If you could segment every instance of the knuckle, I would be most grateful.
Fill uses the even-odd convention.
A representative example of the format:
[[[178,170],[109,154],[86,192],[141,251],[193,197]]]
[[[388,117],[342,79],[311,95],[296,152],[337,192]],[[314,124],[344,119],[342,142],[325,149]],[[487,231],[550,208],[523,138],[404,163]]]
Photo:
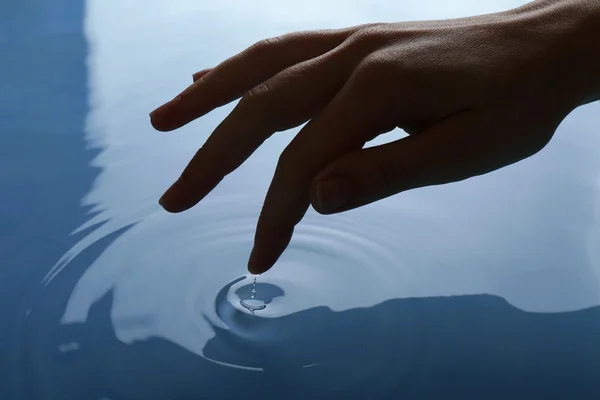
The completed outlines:
[[[260,98],[262,98],[267,95],[271,92],[271,85],[267,82],[263,82],[246,92],[248,93],[244,96],[246,100],[250,100]]]
[[[371,28],[375,29],[380,28],[386,25],[385,23],[379,22],[374,22],[372,23],[366,23],[354,26],[353,29],[356,31],[367,29],[371,29]]]
[[[348,37],[347,42],[350,46],[367,51],[372,50],[386,43],[389,39],[385,29],[383,28],[383,24],[372,24],[359,29]]]
[[[264,46],[269,47],[277,46],[283,42],[283,36],[276,36],[272,37],[269,37],[262,40]]]
[[[376,52],[369,55],[362,60],[356,67],[352,78],[353,84],[353,90],[357,92],[358,96],[365,99],[372,95],[380,96],[394,91],[395,84],[400,81],[399,76],[400,68],[380,53]],[[407,80],[403,79],[401,81],[404,82]]]
[[[357,74],[369,77],[374,77],[382,79],[388,79],[391,74],[395,75],[402,69],[397,59],[391,59],[384,51],[377,51],[368,55],[361,61],[357,67]]]
[[[250,46],[250,51],[260,53],[264,51],[267,51],[281,43],[284,38],[277,36],[275,37],[271,37],[262,39],[256,42]]]
[[[392,98],[399,100],[394,94],[402,92],[403,94],[413,93],[422,81],[420,72],[408,63],[412,62],[405,57],[392,54],[385,50],[379,50],[368,55],[359,62],[354,71],[352,79],[357,90],[364,95],[376,95],[380,98],[383,94],[391,96],[389,105],[392,106]]]
[[[243,115],[261,115],[266,109],[271,113],[277,117],[271,118],[262,118],[260,123],[262,127],[271,131],[278,131],[280,128],[282,116],[282,106],[275,95],[274,88],[274,84],[270,81],[265,81],[256,86],[244,94],[240,100],[236,108],[240,109]]]
[[[269,102],[272,92],[272,85],[268,82],[263,82],[258,85],[254,87],[244,94],[240,100],[239,105],[242,107],[254,108],[259,107],[270,107],[271,100]]]

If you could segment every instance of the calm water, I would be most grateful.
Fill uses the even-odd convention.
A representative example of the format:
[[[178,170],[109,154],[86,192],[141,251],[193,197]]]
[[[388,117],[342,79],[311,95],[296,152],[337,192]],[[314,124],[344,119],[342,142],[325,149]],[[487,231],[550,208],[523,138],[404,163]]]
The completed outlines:
[[[253,312],[239,302],[252,299],[253,278],[245,272],[256,220],[279,153],[299,128],[277,135],[194,209],[178,215],[167,214],[156,204],[159,197],[234,104],[227,105],[180,130],[166,134],[153,131],[147,113],[191,83],[191,73],[216,64],[262,38],[297,30],[348,26],[369,22],[445,18],[490,12],[520,5],[521,1],[389,1],[195,1],[39,0],[0,3],[0,329],[0,399],[229,399],[528,398],[553,395],[562,398],[596,398],[600,393],[600,224],[598,102],[577,110],[562,124],[552,143],[538,156],[492,174],[456,184],[412,191],[358,210],[326,218],[310,211],[297,229],[291,244],[274,269],[258,278],[254,297],[267,307]],[[404,133],[396,130],[373,144],[394,140]]]

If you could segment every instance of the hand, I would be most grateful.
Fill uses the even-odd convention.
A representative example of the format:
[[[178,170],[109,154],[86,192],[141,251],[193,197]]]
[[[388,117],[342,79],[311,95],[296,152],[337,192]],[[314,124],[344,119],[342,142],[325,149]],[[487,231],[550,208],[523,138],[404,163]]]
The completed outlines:
[[[263,206],[248,267],[251,273],[261,273],[271,268],[290,241],[295,225],[302,219],[310,204],[319,212],[326,215],[352,209],[409,189],[458,181],[494,170],[535,154],[546,145],[565,116],[577,106],[582,97],[576,77],[565,31],[578,14],[572,10],[555,17],[556,7],[539,6],[537,2],[509,12],[453,20],[403,23],[376,23],[344,29],[292,33],[262,41],[216,66],[196,74],[194,84],[150,115],[153,126],[162,132],[176,129],[222,105],[242,97],[231,113],[223,120],[160,201],[166,211],[181,212],[197,204],[228,174],[236,169],[272,134],[307,123],[282,153]],[[363,149],[366,142],[399,126],[411,135],[385,145]]]

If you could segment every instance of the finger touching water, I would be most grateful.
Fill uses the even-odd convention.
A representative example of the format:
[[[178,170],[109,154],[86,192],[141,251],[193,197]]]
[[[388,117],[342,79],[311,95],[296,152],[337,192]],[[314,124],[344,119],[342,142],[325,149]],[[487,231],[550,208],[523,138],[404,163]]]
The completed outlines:
[[[302,219],[310,204],[309,196],[311,183],[320,170],[333,160],[348,152],[362,148],[368,138],[373,137],[385,130],[386,120],[380,117],[381,109],[376,102],[369,101],[360,95],[365,93],[364,85],[368,85],[368,80],[364,79],[358,67],[344,86],[324,109],[306,124],[287,147],[280,157],[258,221],[254,245],[250,258],[248,268],[251,273],[260,274],[271,268],[288,245],[293,233],[295,225]]]
[[[294,229],[311,205],[320,213],[329,214],[350,210],[413,188],[449,183],[484,174],[533,155],[548,143],[562,119],[591,96],[583,73],[565,74],[566,66],[578,65],[571,60],[582,56],[556,44],[579,42],[587,35],[564,27],[582,17],[577,8],[545,7],[545,2],[535,2],[534,6],[502,13],[453,20],[361,25],[347,29],[293,33],[262,41],[213,67],[193,74],[194,83],[172,100],[151,113],[151,123],[159,131],[169,131],[182,126],[220,106],[242,97],[231,112],[215,129],[159,203],[169,212],[182,212],[198,203],[272,135],[308,122],[281,154],[260,215],[247,268],[253,273],[263,273],[272,267],[290,242]],[[416,134],[378,147],[363,148],[366,142],[397,127]]]

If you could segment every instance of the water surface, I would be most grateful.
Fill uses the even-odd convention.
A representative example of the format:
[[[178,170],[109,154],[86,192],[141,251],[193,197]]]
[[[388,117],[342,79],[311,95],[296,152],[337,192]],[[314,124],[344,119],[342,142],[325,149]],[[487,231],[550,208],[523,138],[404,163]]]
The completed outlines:
[[[0,50],[10,56],[0,67],[0,136],[2,200],[0,215],[2,376],[0,386],[7,399],[122,399],[307,398],[514,398],[515,393],[567,395],[583,398],[596,391],[600,352],[595,340],[600,332],[599,260],[597,103],[576,110],[562,125],[550,145],[539,155],[489,175],[446,186],[416,190],[339,215],[323,217],[311,210],[299,225],[290,246],[273,269],[257,279],[256,299],[267,305],[263,310],[247,310],[240,301],[250,298],[253,279],[246,271],[256,220],[279,154],[299,128],[276,135],[200,204],[181,215],[166,214],[155,202],[234,104],[230,104],[177,131],[166,134],[153,131],[147,113],[190,83],[192,72],[215,65],[262,38],[296,30],[349,26],[367,22],[443,18],[490,12],[520,5],[518,1],[462,2],[459,7],[440,0],[402,3],[384,1],[318,2],[97,1],[53,1],[1,6]],[[376,140],[373,145],[399,138],[404,133],[398,130]]]

